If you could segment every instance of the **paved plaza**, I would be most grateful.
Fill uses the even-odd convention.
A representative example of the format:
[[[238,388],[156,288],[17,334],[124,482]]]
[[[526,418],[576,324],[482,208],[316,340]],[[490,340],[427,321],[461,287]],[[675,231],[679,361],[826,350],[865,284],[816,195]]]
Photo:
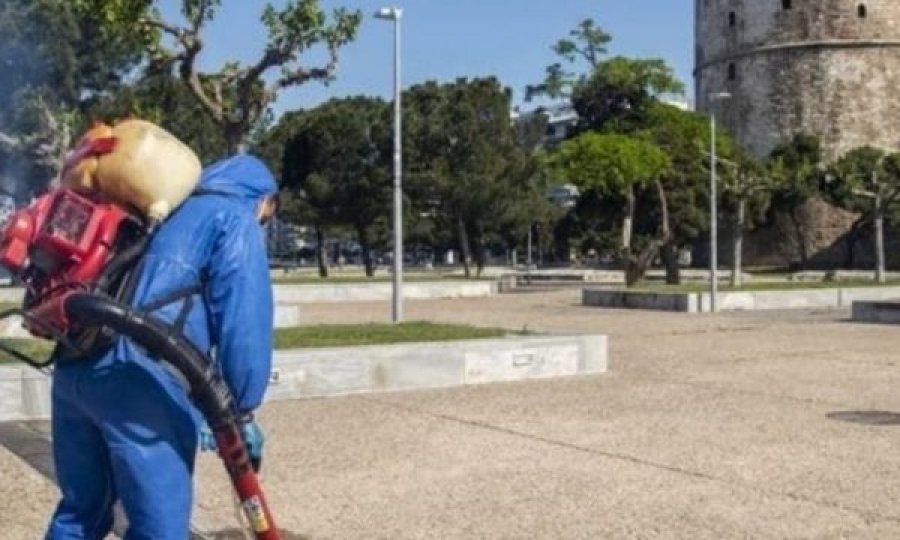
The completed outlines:
[[[267,404],[261,415],[270,437],[263,478],[280,522],[290,539],[592,539],[605,538],[738,539],[743,538],[900,539],[900,327],[848,323],[849,312],[839,311],[689,315],[585,308],[579,305],[579,290],[513,294],[481,299],[419,301],[407,303],[407,317],[548,332],[604,333],[610,336],[610,371],[604,376]],[[8,450],[0,448],[0,539],[39,538],[56,497],[52,484]],[[199,465],[195,525],[206,532],[236,527],[231,495],[217,460],[205,455]],[[322,322],[384,321],[390,314],[387,303],[305,305],[304,320]]]

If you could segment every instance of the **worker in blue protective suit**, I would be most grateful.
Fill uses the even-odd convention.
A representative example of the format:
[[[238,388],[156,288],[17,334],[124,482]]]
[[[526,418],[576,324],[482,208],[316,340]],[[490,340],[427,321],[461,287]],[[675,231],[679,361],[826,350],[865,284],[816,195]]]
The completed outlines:
[[[126,540],[183,540],[188,537],[192,498],[192,473],[202,419],[189,401],[183,382],[151,353],[121,337],[97,358],[60,362],[53,375],[52,402],[52,440],[57,475],[62,497],[46,535],[49,540],[105,538],[111,527],[113,502],[121,501],[129,523]],[[202,351],[210,351],[244,418],[242,430],[252,458],[261,458],[263,437],[251,414],[261,403],[270,376],[273,304],[263,232],[259,222],[273,211],[274,177],[257,158],[239,155],[216,163],[204,170],[199,188],[157,229],[138,268],[132,306],[152,310],[156,316],[173,324]]]

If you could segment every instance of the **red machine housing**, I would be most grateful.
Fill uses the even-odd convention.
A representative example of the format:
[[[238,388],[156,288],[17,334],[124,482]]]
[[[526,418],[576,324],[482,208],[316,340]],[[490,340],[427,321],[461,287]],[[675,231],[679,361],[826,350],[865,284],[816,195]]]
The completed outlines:
[[[130,214],[118,205],[80,194],[68,189],[58,189],[44,195],[11,217],[0,241],[0,264],[18,276],[26,285],[31,303],[28,308],[42,326],[38,327],[32,322],[25,322],[29,331],[41,337],[50,337],[47,327],[59,333],[66,333],[71,326],[62,305],[65,297],[72,292],[88,290],[101,274],[113,252],[122,222],[129,218]]]

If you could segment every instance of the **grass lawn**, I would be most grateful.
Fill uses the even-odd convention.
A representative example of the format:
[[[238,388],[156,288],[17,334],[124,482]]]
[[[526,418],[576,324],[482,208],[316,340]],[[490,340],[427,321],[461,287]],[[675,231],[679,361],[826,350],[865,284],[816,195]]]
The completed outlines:
[[[9,347],[11,347],[39,361],[43,361],[50,357],[54,344],[50,341],[35,339],[18,339],[2,338],[0,342]],[[19,362],[15,358],[0,350],[0,363]]]
[[[724,283],[720,284],[719,290],[725,292],[782,291],[812,289],[854,288],[869,287],[883,287],[900,286],[900,280],[890,280],[883,285],[871,280],[844,280],[842,281],[799,281],[749,282],[738,288],[732,287]],[[696,293],[709,291],[709,283],[688,283],[680,285],[669,285],[657,283],[642,282],[630,290],[638,292],[677,293]]]
[[[426,322],[410,322],[400,324],[326,325],[279,329],[275,332],[275,346],[279,349],[321,347],[329,347],[433,341],[446,341],[467,339],[501,337],[507,334],[505,330],[494,328],[484,328],[462,325],[437,324]]]
[[[377,274],[373,277],[367,277],[363,274],[343,274],[331,275],[326,278],[322,278],[315,274],[303,273],[294,275],[289,274],[271,278],[274,284],[346,284],[369,283],[389,283],[394,278],[389,274]],[[448,280],[467,280],[463,275],[439,274],[412,274],[406,273],[403,277],[404,282],[436,282]],[[492,280],[489,278],[477,278],[473,277],[468,280]]]
[[[440,341],[501,337],[507,334],[506,330],[494,328],[484,328],[461,325],[436,324],[427,322],[411,322],[398,325],[389,324],[327,325],[276,329],[275,334],[275,349],[349,346],[413,342]],[[49,341],[25,339],[0,339],[3,344],[13,347],[37,359],[46,359],[52,351],[53,344]],[[0,352],[0,363],[17,361],[4,352]]]

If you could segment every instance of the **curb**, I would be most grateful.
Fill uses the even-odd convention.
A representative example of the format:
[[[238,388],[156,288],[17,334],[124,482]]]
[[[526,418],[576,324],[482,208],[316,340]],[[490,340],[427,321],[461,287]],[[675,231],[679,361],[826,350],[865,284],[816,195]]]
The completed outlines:
[[[274,356],[272,379],[266,400],[273,401],[369,393],[451,387],[478,384],[519,381],[604,373],[608,368],[607,336],[602,335],[578,335],[580,336],[525,337],[316,349],[277,350]],[[0,366],[0,422],[45,419],[50,416],[50,386],[48,377],[26,366]]]
[[[876,301],[900,298],[900,287],[836,287],[812,289],[730,292],[725,290],[719,293],[718,311],[751,311],[824,308],[836,309],[850,306],[859,301]],[[585,288],[582,291],[582,304],[586,306],[612,308],[623,308],[690,313],[710,312],[710,294],[706,292],[700,293],[674,293],[642,291],[608,290]]]
[[[276,304],[329,303],[342,302],[389,301],[392,296],[392,283],[388,281],[379,282],[341,283],[303,283],[297,284],[273,283],[272,288]],[[432,281],[405,281],[404,286],[404,298],[416,299],[474,298],[491,296],[498,294],[498,280],[479,280],[447,279]],[[0,287],[0,302],[21,303],[24,295],[24,289],[17,287]]]
[[[856,322],[882,324],[900,324],[900,301],[858,301],[853,303],[852,308],[852,320]]]

